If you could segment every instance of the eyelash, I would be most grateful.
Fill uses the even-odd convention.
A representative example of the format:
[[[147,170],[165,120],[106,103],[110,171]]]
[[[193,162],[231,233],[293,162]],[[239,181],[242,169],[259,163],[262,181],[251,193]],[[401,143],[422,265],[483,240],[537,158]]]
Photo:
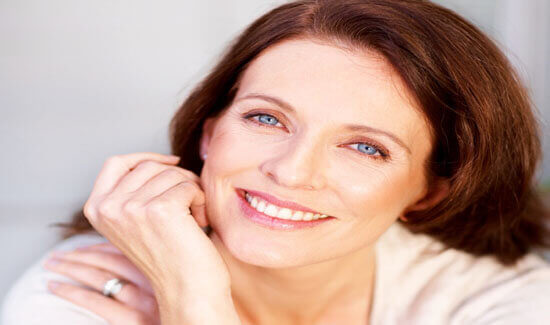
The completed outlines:
[[[370,142],[355,142],[361,144],[365,144],[377,150],[380,155],[379,156],[371,155],[366,154],[356,150],[360,155],[367,156],[372,159],[381,160],[388,160],[389,156],[386,150],[382,149],[380,146]],[[252,121],[256,124],[262,127],[270,128],[273,126],[268,124],[262,123],[256,120],[250,119],[253,117],[264,115],[272,117],[279,121],[276,117],[270,114],[258,112],[254,112],[243,115],[243,119],[248,121]]]

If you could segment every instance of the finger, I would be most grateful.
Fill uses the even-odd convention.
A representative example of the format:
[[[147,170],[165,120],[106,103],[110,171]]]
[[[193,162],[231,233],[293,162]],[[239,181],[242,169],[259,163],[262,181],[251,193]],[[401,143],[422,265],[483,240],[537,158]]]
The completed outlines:
[[[120,302],[105,296],[97,292],[66,283],[51,281],[48,284],[48,289],[54,294],[73,303],[93,312],[106,320],[110,324],[149,324],[151,318],[138,311],[134,310]]]
[[[172,187],[182,182],[188,181],[193,182],[198,182],[198,177],[189,177],[189,175],[183,173],[179,170],[174,168],[169,168],[171,169],[166,169],[150,179],[139,189],[135,193],[129,200],[143,202],[144,205],[153,198],[161,194]]]
[[[122,251],[121,251],[115,246],[112,243],[108,242],[103,242],[105,243],[93,244],[93,245],[77,247],[74,251],[82,251],[95,250],[100,251],[117,254],[123,255]]]
[[[155,161],[147,160],[141,162],[131,171],[122,177],[111,193],[112,194],[129,193],[137,191],[153,178],[163,173],[168,173],[173,177],[175,182],[179,179],[191,179],[199,183],[201,178],[191,171],[178,167],[157,162]]]
[[[57,251],[50,254],[50,258],[60,258],[64,260],[86,264],[104,270],[111,271],[136,284],[140,288],[153,296],[154,292],[148,280],[134,264],[125,256],[121,254],[104,251],[99,248],[89,248],[77,250],[61,252]]]
[[[88,265],[76,262],[66,260],[59,258],[51,259],[43,266],[49,270],[64,275],[78,282],[86,285],[102,293],[104,285],[107,281],[115,278],[124,279],[121,275],[117,274]],[[136,285],[126,279],[126,282],[118,293],[112,296],[117,300],[134,309],[142,310],[144,308],[151,308],[150,304],[144,306],[145,296],[151,296],[140,290]]]
[[[170,165],[165,164],[157,162],[150,160],[146,160],[137,164],[137,166],[133,169],[121,177],[118,183],[110,193],[114,195],[116,194],[133,192],[140,188],[150,179],[170,167]]]
[[[141,162],[147,160],[152,160],[168,164],[175,164],[179,161],[179,157],[150,152],[141,152],[139,153],[135,153],[123,155],[118,155],[109,157],[104,164],[94,184],[91,196],[105,195],[111,192],[122,177],[127,173],[134,168]]]
[[[166,191],[151,199],[146,205],[153,204],[170,205],[175,203],[179,205],[189,207],[189,212],[201,228],[207,226],[209,223],[206,216],[205,205],[205,197],[204,193],[197,183],[190,181],[184,181],[166,190]]]

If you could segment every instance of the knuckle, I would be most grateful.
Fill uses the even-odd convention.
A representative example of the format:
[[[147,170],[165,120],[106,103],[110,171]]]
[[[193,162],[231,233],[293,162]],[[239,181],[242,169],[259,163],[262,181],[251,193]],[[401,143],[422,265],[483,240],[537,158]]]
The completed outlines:
[[[194,181],[190,180],[187,180],[183,182],[179,185],[187,191],[196,192],[196,191],[200,191],[201,189],[199,185],[199,184]]]
[[[95,211],[95,207],[92,203],[91,200],[88,200],[84,205],[82,211],[85,216],[87,219],[91,219],[95,218],[96,214]]]
[[[182,172],[174,168],[168,168],[162,172],[163,176],[165,176],[169,178],[181,178],[185,176]]]
[[[140,162],[137,167],[137,168],[142,169],[153,169],[158,167],[159,163],[156,162],[151,160],[147,160]]]
[[[106,199],[101,202],[98,206],[97,210],[102,217],[113,217],[116,212],[116,203],[114,200],[110,199]]]
[[[142,206],[141,202],[133,200],[130,200],[125,203],[124,204],[122,208],[123,212],[127,215],[134,216],[140,215],[142,210]]]
[[[147,211],[146,211],[149,216],[160,216],[164,215],[169,211],[171,203],[168,200],[159,198],[151,202],[147,205]]]
[[[187,169],[176,167],[174,168],[178,168],[178,171],[183,174],[188,178],[194,181],[199,181],[200,179],[200,177],[198,176],[193,172]]]
[[[180,167],[174,166],[169,166],[162,172],[163,176],[170,177],[179,178],[192,181],[196,181],[196,182],[200,181],[200,176],[199,178],[196,174],[189,170]]]

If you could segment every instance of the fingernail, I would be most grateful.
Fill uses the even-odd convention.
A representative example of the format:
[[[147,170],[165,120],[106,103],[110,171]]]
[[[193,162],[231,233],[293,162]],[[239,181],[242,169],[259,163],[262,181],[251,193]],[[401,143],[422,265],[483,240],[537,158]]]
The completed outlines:
[[[54,290],[59,287],[59,285],[62,283],[55,281],[49,281],[48,283],[48,287],[50,290]]]
[[[86,246],[81,246],[74,249],[74,251],[79,251],[86,250],[91,249],[89,248],[93,245],[88,245]]]
[[[68,252],[62,251],[54,251],[50,253],[50,256],[55,257],[60,257],[66,254]]]
[[[55,258],[50,258],[50,259],[46,261],[45,266],[50,267],[57,265],[60,261],[59,259]]]

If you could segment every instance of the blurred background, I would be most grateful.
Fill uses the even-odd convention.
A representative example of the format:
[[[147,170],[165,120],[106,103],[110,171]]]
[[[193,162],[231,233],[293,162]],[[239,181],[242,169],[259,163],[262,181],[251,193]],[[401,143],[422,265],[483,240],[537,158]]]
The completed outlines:
[[[3,158],[0,166],[0,302],[14,280],[27,268],[59,240],[59,231],[47,225],[66,220],[85,203],[105,159],[112,155],[143,151],[169,153],[168,124],[172,115],[193,86],[208,72],[230,40],[258,16],[285,1],[240,0],[164,1],[120,0],[0,0],[0,146]],[[531,93],[544,134],[545,159],[537,175],[542,191],[550,188],[550,90],[550,0],[436,0],[441,4],[458,12],[477,25],[500,45],[520,72]]]

